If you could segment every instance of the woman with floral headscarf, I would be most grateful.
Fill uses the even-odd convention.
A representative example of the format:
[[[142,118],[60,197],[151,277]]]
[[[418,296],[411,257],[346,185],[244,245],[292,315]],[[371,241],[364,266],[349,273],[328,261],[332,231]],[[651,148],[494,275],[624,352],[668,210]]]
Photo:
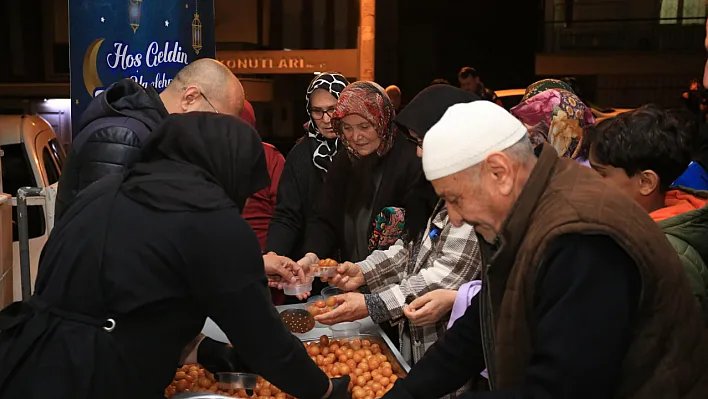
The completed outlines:
[[[520,104],[511,109],[511,113],[526,125],[529,130],[529,134],[534,147],[540,148],[539,144],[546,142],[553,146],[561,157],[577,158],[584,128],[594,123],[595,119],[591,111],[572,91],[569,85],[564,82],[552,79],[547,79],[535,83],[528,88],[526,94]]]
[[[378,84],[371,82],[356,82],[343,91],[333,114],[332,125],[345,150],[337,156],[329,173],[321,205],[311,226],[307,230],[305,245],[310,259],[332,257],[354,261],[364,260],[373,250],[384,249],[399,239],[406,223],[406,210],[425,206],[428,201],[415,190],[422,178],[422,164],[416,153],[416,145],[400,134],[394,121],[395,111],[388,97]],[[429,213],[421,215],[426,220]]]
[[[323,194],[323,200],[312,225],[308,226],[305,247],[309,253],[298,263],[304,265],[316,263],[319,259],[328,257],[355,262],[365,260],[373,250],[384,250],[401,238],[407,225],[424,226],[436,200],[421,194],[418,188],[423,177],[421,160],[417,155],[417,145],[400,133],[394,120],[395,112],[390,100],[381,87],[373,82],[355,82],[343,91],[333,116],[333,126],[345,150],[338,154],[329,173]],[[397,331],[386,322],[382,327],[389,332],[390,337],[397,341]],[[366,309],[363,296],[358,296],[356,307]],[[423,220],[410,220],[419,217]],[[428,211],[420,212],[427,207]]]
[[[294,146],[287,158],[279,183],[276,208],[270,224],[266,246],[266,252],[273,252],[283,256],[298,259],[304,255],[303,246],[303,238],[306,234],[307,221],[312,218],[320,197],[320,192],[324,184],[325,176],[330,168],[333,160],[341,146],[338,138],[332,127],[332,116],[341,93],[349,83],[343,75],[336,73],[324,73],[315,77],[308,87],[305,98],[309,120],[304,126],[306,136]]]

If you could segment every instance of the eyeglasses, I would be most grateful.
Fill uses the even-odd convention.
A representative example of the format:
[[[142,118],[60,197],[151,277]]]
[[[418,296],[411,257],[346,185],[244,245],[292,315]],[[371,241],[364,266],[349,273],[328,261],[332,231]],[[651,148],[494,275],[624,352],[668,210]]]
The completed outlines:
[[[326,113],[330,118],[332,118],[335,111],[335,108],[330,108],[326,110],[319,109],[313,108],[315,109],[311,109],[311,115],[313,119],[319,120],[323,118]]]
[[[407,130],[403,129],[401,129],[407,141],[408,141],[420,148],[422,148],[423,144],[423,140],[413,136]]]
[[[201,88],[200,90],[200,94],[203,98],[209,105],[213,109],[214,113],[219,114],[218,110],[216,109],[210,101],[201,91]]]
[[[193,86],[196,87],[199,91],[199,93],[202,98],[206,101],[213,110],[214,113],[219,114],[219,112],[214,106],[211,102],[202,91],[202,89],[197,86]],[[183,82],[179,77],[180,76],[177,76],[173,79],[179,81],[184,84],[184,80]],[[183,86],[181,90],[185,92],[188,88],[188,86]]]

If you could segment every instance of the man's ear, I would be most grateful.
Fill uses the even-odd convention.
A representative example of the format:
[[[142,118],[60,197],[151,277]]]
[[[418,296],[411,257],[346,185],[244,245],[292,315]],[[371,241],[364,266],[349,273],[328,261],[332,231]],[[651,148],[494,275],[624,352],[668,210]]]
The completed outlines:
[[[187,112],[195,102],[199,99],[201,91],[197,87],[193,86],[189,86],[181,93],[180,102],[180,106],[183,112]]]
[[[639,182],[639,193],[644,196],[650,195],[659,189],[660,180],[658,175],[654,171],[650,170],[645,170],[638,174]]]
[[[514,169],[511,160],[504,153],[498,152],[488,155],[482,166],[482,173],[486,173],[489,178],[493,179],[500,193],[505,196],[511,194],[514,187],[515,179],[513,175]]]

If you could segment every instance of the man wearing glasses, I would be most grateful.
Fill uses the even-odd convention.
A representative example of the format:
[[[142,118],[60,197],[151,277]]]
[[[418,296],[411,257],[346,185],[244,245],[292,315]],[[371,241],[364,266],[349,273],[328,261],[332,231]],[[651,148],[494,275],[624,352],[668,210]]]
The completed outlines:
[[[189,64],[182,69],[163,92],[158,94],[153,86],[144,88],[131,79],[120,80],[93,99],[81,117],[80,130],[74,137],[59,183],[56,202],[55,217],[58,221],[79,192],[94,182],[109,174],[122,173],[136,160],[141,144],[149,134],[168,114],[198,111],[239,115],[243,108],[244,94],[242,85],[227,67],[213,59],[200,59]]]

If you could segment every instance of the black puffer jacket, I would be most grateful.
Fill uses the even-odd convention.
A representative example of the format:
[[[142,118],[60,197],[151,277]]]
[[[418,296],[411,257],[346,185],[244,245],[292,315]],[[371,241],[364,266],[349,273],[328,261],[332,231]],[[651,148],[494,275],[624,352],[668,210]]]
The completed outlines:
[[[79,192],[94,182],[109,174],[122,173],[135,162],[142,142],[147,136],[168,114],[155,89],[151,86],[145,89],[130,79],[123,79],[110,86],[105,92],[94,98],[82,116],[79,133],[75,137],[59,182],[54,219],[58,221]]]

